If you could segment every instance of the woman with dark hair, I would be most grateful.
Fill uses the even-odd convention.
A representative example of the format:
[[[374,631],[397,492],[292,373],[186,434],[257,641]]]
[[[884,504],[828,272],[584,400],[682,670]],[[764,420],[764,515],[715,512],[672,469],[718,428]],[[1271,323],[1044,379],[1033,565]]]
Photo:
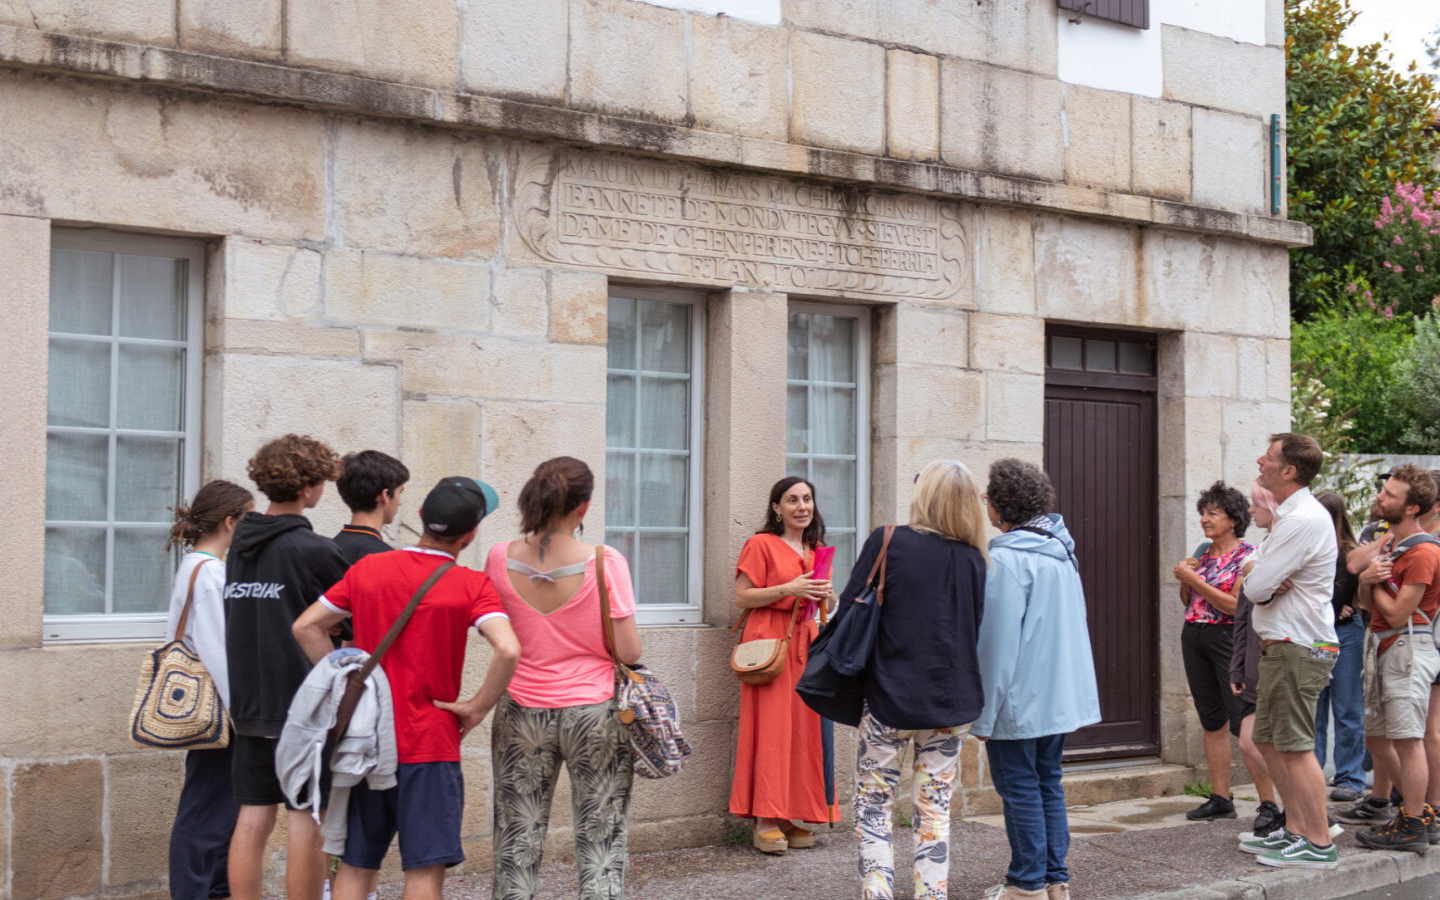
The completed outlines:
[[[772,487],[764,525],[743,547],[736,565],[735,604],[742,610],[741,641],[791,638],[783,671],[774,681],[763,685],[742,684],[736,759],[729,806],[731,814],[756,820],[752,845],[766,854],[815,846],[815,833],[793,823],[835,822],[839,817],[838,805],[826,804],[820,718],[804,704],[794,689],[806,666],[809,648],[817,633],[816,611],[835,602],[830,580],[814,578],[814,551],[824,543],[825,527],[810,482],[794,476],[781,479]]]
[[[1316,754],[1322,769],[1326,763],[1328,728],[1332,711],[1335,725],[1334,748],[1334,774],[1330,799],[1341,802],[1352,802],[1360,799],[1365,790],[1363,759],[1365,754],[1363,676],[1365,624],[1353,605],[1359,579],[1346,568],[1347,555],[1358,545],[1342,496],[1327,490],[1314,495],[1332,516],[1339,555],[1332,598],[1339,652],[1329,684],[1318,697],[1316,716]]]
[[[176,507],[167,547],[185,547],[173,584],[166,629],[167,636],[176,636],[201,658],[228,710],[230,700],[226,648],[224,599],[225,561],[239,519],[254,508],[253,494],[245,488],[227,481],[214,480],[201,487],[188,506]],[[172,899],[191,900],[230,896],[227,863],[230,843],[239,810],[231,779],[232,750],[228,748],[191,750],[186,753],[184,780],[169,845],[169,886]],[[183,633],[176,633],[188,599],[190,606]]]
[[[1205,540],[1192,556],[1178,562],[1173,570],[1185,610],[1181,644],[1184,665],[1193,703],[1204,731],[1204,746],[1211,787],[1209,799],[1185,815],[1191,820],[1235,818],[1236,814],[1230,791],[1231,749],[1229,732],[1239,737],[1244,704],[1230,690],[1230,670],[1240,570],[1256,548],[1242,539],[1250,524],[1249,504],[1243,493],[1219,480],[1200,494],[1196,506]]]
[[[623,897],[627,862],[628,818],[635,760],[614,708],[614,666],[603,640],[595,546],[579,540],[593,492],[595,478],[586,463],[571,457],[559,457],[540,463],[520,493],[521,538],[496,544],[489,553],[485,570],[498,592],[522,647],[518,666],[493,715],[491,749],[494,784],[493,895],[498,900],[525,900],[536,895],[551,803],[563,761],[570,781],[579,897]],[[627,560],[613,548],[604,547],[604,574],[614,627],[616,655],[627,664],[638,662],[642,648],[635,620],[636,605]]]

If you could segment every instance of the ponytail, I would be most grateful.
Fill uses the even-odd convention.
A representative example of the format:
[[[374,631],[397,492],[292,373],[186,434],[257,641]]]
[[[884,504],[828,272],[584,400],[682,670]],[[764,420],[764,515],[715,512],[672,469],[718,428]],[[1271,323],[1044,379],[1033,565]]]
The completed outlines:
[[[245,488],[225,480],[213,480],[204,485],[196,494],[189,506],[180,505],[174,508],[174,519],[166,546],[167,550],[175,546],[192,546],[201,539],[213,533],[229,517],[243,515],[246,506],[253,502],[253,495]]]
[[[521,491],[518,502],[522,518],[521,531],[525,534],[540,534],[552,523],[573,511],[592,498],[595,477],[586,463],[573,457],[562,456],[545,461],[538,466]]]

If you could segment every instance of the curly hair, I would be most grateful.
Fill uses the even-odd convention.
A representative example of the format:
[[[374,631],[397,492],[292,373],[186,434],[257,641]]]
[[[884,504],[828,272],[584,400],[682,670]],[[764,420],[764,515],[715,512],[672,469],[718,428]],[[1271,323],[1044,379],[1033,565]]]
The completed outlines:
[[[303,489],[322,482],[335,480],[341,475],[341,459],[330,447],[311,437],[291,433],[266,443],[248,462],[247,473],[259,489],[273,503],[287,503],[296,500]]]
[[[1054,500],[1054,491],[1051,481],[1044,471],[1034,464],[1015,458],[1003,458],[990,466],[986,493],[989,501],[1005,524],[1013,526],[1022,525],[1037,516],[1049,512]]]
[[[1214,483],[1200,494],[1196,504],[1196,512],[1201,514],[1212,507],[1230,518],[1234,525],[1235,538],[1243,538],[1251,522],[1248,499],[1239,491],[1225,484],[1222,480]]]

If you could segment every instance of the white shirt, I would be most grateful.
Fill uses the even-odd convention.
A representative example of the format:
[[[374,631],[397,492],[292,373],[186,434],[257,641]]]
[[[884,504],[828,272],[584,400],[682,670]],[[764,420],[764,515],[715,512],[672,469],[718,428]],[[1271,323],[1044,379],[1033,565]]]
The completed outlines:
[[[1252,626],[1261,640],[1289,640],[1303,644],[1335,643],[1337,638],[1333,623],[1332,599],[1338,551],[1334,524],[1329,513],[1313,496],[1308,488],[1301,488],[1279,505],[1275,523],[1253,570],[1244,583],[1244,594],[1253,603]],[[1274,591],[1287,579],[1293,584],[1290,590],[1276,596]]]
[[[177,571],[171,594],[165,639],[168,643],[173,638],[185,602],[191,574],[195,566],[204,564],[195,580],[194,597],[183,640],[186,646],[198,655],[213,679],[224,706],[228,709],[230,702],[226,648],[226,623],[223,596],[225,581],[225,563],[210,554],[192,551],[183,557]]]

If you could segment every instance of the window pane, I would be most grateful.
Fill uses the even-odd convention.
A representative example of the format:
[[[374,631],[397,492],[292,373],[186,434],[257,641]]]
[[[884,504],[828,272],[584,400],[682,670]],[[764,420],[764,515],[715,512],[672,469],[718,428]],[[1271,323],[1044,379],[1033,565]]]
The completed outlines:
[[[684,456],[667,456],[645,455],[640,457],[640,498],[639,523],[645,526],[671,526],[682,527],[687,526],[689,458]]]
[[[843,388],[815,388],[813,392],[814,402],[811,426],[811,452],[833,454],[854,454],[856,450],[855,393],[853,389]]]
[[[1153,350],[1149,345],[1131,342],[1121,342],[1119,346],[1119,371],[1128,374],[1153,375],[1155,371]]]
[[[144,521],[167,522],[172,518],[171,508],[178,503],[182,473],[181,441],[177,439],[159,439],[121,435],[117,437],[115,520],[120,521]]]
[[[1094,340],[1086,339],[1086,367],[1087,371],[1108,372],[1114,372],[1116,368],[1115,342],[1106,340]]]
[[[683,535],[645,533],[638,536],[638,546],[635,566],[637,577],[637,602],[641,604],[684,604],[689,602],[689,587],[687,573],[687,537]]]
[[[792,456],[786,456],[785,472],[786,476],[796,476],[804,478],[808,480],[813,478],[810,467],[810,463],[808,459],[802,457]]]
[[[104,590],[105,542],[106,533],[104,528],[47,528],[45,534],[44,608],[47,614],[80,614],[105,612]]]
[[[814,485],[818,505],[827,524],[839,527],[853,527],[855,523],[856,505],[855,495],[856,479],[856,464],[849,460],[844,461],[816,459],[812,461]]]
[[[109,427],[111,347],[109,343],[82,342],[51,339],[49,343],[47,420],[50,425],[99,427]]]
[[[184,369],[185,351],[171,348],[120,345],[119,350],[119,389],[117,393],[117,428],[177,431],[183,427]]]
[[[809,333],[811,316],[803,313],[791,313],[789,317],[788,340],[787,367],[788,379],[805,380],[809,378]]]
[[[118,260],[118,275],[120,282],[119,332],[121,336],[174,340],[184,339],[184,308],[181,277],[183,262],[167,258],[119,255]]]
[[[827,530],[827,543],[836,547],[836,551],[832,568],[832,582],[837,595],[843,590],[848,582],[855,559],[855,540],[853,532]]]
[[[636,311],[636,301],[620,298],[610,298],[608,305],[608,366],[613,369],[636,369],[635,350],[637,324],[635,319]]]
[[[629,532],[617,532],[606,530],[605,544],[622,554],[631,565],[632,573],[634,565],[633,534]]]
[[[818,315],[812,317],[812,342],[815,355],[811,362],[810,380],[829,381],[851,382],[855,381],[855,338],[856,320],[846,317]]]
[[[635,475],[634,470],[635,466],[633,454],[606,453],[606,466],[605,522],[609,526],[633,526],[635,522],[634,495]]]
[[[108,335],[112,333],[113,271],[113,257],[111,253],[57,249],[52,252],[50,308],[50,331],[102,335]]]
[[[50,520],[73,521],[107,521],[108,437],[103,435],[86,435],[51,433],[47,438],[46,479],[46,518]]]
[[[1050,339],[1050,365],[1056,368],[1078,370],[1083,370],[1083,343],[1080,338],[1057,336]]]
[[[689,305],[667,303],[655,301],[642,301],[639,305],[642,323],[641,344],[641,366],[644,370],[683,373],[689,372],[690,333],[689,328],[691,309]]]
[[[116,529],[114,540],[114,554],[117,561],[113,581],[114,596],[112,610],[117,613],[135,613],[162,612],[167,610],[173,566],[173,555],[164,549],[167,533],[165,529]]]
[[[644,448],[685,450],[689,448],[690,385],[688,381],[642,378],[640,385],[640,409],[639,446]]]
[[[622,376],[610,375],[607,384],[607,398],[606,421],[607,447],[636,447],[636,378],[632,376]]]
[[[790,386],[787,391],[787,451],[801,453],[810,452],[809,418],[808,411],[808,389],[804,386]]]

